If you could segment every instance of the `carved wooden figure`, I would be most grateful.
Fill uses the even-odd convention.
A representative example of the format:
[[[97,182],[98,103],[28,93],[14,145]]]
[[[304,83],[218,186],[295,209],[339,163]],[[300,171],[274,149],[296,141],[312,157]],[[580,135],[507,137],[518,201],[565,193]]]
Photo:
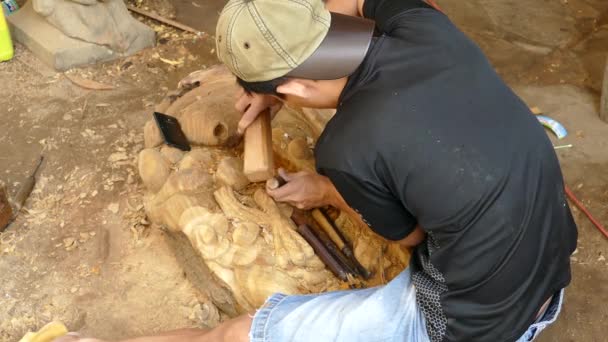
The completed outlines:
[[[163,102],[162,108],[167,114],[176,116],[185,128],[194,150],[185,153],[164,147],[153,122],[149,122],[144,129],[146,148],[140,154],[139,171],[147,192],[144,198],[146,211],[151,221],[172,231],[183,233],[208,267],[224,286],[229,288],[243,312],[256,309],[274,292],[291,294],[321,292],[348,287],[329,272],[310,246],[299,234],[291,218],[292,208],[283,204],[278,204],[266,194],[263,184],[251,184],[242,171],[242,149],[221,147],[235,133],[240,114],[233,109],[234,92],[238,90],[233,76],[220,67],[191,75],[181,83],[186,86],[199,85],[191,91]],[[408,264],[409,254],[398,246],[390,245],[365,227],[356,226],[345,214],[336,216],[336,222],[354,245],[355,254],[363,265],[376,275],[366,284],[371,286],[387,282]],[[286,108],[274,120],[275,129],[274,150],[282,167],[314,170],[314,162],[308,136],[316,137],[294,110]]]

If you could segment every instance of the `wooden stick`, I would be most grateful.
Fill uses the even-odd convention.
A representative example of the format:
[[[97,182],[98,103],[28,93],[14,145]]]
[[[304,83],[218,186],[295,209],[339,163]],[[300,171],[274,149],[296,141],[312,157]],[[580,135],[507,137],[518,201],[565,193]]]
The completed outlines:
[[[204,32],[199,31],[191,27],[170,19],[165,18],[156,14],[149,12],[133,6],[128,5],[127,8],[131,11],[141,15],[155,20],[182,30],[185,31],[200,35],[204,34]]]
[[[312,216],[319,225],[344,254],[347,258],[353,262],[358,274],[367,280],[371,277],[371,273],[361,265],[356,258],[352,249],[349,243],[333,221],[332,222],[324,212],[319,209],[314,209],[312,212]]]
[[[244,139],[244,175],[252,182],[256,182],[265,181],[273,177],[274,173],[274,164],[272,142],[272,134],[270,122],[271,120],[270,111],[266,110],[259,115],[250,126],[246,129]]]
[[[338,247],[341,251],[346,245],[344,240],[336,230],[331,223],[323,213],[318,209],[312,210],[312,215],[315,220],[318,224]]]
[[[348,281],[348,273],[343,267],[338,260],[336,260],[332,254],[318,237],[314,233],[308,225],[304,224],[298,226],[297,231],[311,246],[318,256],[324,263],[332,273],[342,281]]]

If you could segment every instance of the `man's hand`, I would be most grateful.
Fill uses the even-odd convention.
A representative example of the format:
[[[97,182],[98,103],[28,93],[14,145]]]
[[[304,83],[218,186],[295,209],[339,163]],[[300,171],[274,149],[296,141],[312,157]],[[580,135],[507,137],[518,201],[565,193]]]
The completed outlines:
[[[235,106],[237,110],[243,113],[243,115],[238,125],[238,133],[242,135],[246,129],[257,117],[261,112],[267,109],[270,109],[272,119],[278,111],[282,108],[283,103],[275,97],[270,95],[264,95],[252,93],[248,93],[241,89],[237,96],[237,100]]]
[[[307,209],[316,208],[328,205],[334,205],[336,201],[335,196],[337,192],[330,180],[326,177],[310,171],[303,171],[295,173],[287,173],[283,170],[279,168],[279,175],[288,182],[281,187],[273,190],[267,189],[269,195],[279,202],[286,202],[300,209]]]

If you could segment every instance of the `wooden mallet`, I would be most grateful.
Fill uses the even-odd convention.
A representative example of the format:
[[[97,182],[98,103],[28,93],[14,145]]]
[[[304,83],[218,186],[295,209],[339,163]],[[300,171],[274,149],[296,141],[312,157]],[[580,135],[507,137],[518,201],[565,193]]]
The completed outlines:
[[[273,177],[274,173],[274,166],[270,110],[267,109],[260,114],[246,130],[244,136],[244,167],[243,171],[246,177],[252,182],[258,182],[265,181]]]

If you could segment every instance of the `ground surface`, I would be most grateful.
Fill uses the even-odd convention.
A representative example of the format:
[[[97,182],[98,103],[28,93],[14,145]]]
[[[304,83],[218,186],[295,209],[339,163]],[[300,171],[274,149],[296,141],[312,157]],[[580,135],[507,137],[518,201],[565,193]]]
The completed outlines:
[[[74,70],[68,73],[112,85],[116,88],[108,91],[86,90],[41,64],[25,49],[18,46],[15,60],[0,64],[0,80],[3,95],[0,99],[0,176],[13,196],[39,156],[45,156],[38,184],[23,213],[0,238],[0,341],[16,341],[26,330],[36,328],[53,319],[63,320],[72,329],[105,338],[117,338],[188,326],[204,326],[202,300],[184,276],[161,231],[148,227],[141,206],[141,186],[136,175],[135,158],[142,145],[142,128],[154,105],[189,72],[215,63],[212,38],[198,38],[146,21],[159,32],[159,43],[156,48],[119,61]],[[491,0],[451,1],[444,0],[439,2],[456,23],[482,47],[505,80],[532,106],[537,106],[566,125],[570,135],[555,145],[573,144],[572,148],[558,151],[566,181],[601,222],[608,223],[608,125],[597,118],[598,98],[605,58],[608,53],[608,3],[602,0],[532,1]],[[579,248],[573,258],[573,281],[566,294],[566,305],[558,322],[541,337],[540,341],[604,341],[608,294],[608,243],[579,211],[574,210],[579,229]],[[174,3],[178,20],[211,33],[221,5],[219,1],[176,1]]]

